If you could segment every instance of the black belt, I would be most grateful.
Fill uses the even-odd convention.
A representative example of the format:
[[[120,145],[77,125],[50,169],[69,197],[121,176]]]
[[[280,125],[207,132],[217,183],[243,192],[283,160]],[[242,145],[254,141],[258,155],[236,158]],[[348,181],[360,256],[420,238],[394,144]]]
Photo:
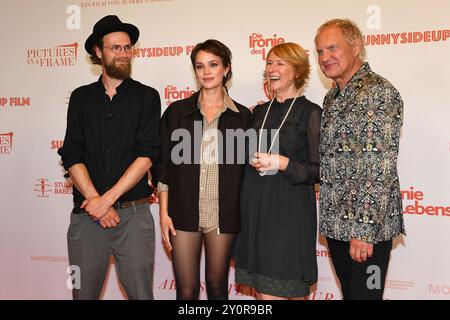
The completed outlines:
[[[112,207],[116,209],[116,210],[128,208],[144,204],[149,203],[149,198],[147,197],[145,198],[144,198],[132,201],[117,201]],[[82,213],[86,213],[86,211],[78,206],[75,206],[72,211],[72,213],[78,214]]]

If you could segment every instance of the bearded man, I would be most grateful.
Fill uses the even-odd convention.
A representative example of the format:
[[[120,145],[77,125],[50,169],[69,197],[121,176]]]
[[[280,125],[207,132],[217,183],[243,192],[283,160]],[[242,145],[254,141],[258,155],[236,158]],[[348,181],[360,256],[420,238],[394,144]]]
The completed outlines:
[[[110,15],[101,19],[94,25],[93,32],[85,42],[85,49],[91,56],[91,63],[101,65],[102,72],[98,81],[78,88],[71,94],[67,117],[67,127],[63,146],[58,152],[73,183],[73,207],[67,237],[70,266],[76,266],[79,271],[79,285],[73,288],[73,299],[99,299],[107,272],[111,254],[115,257],[115,263],[120,281],[129,299],[153,299],[154,233],[154,223],[148,201],[153,189],[148,184],[148,171],[157,157],[159,146],[159,123],[161,108],[160,96],[156,90],[130,78],[133,47],[139,36],[139,29],[132,24],[122,23],[117,16]]]

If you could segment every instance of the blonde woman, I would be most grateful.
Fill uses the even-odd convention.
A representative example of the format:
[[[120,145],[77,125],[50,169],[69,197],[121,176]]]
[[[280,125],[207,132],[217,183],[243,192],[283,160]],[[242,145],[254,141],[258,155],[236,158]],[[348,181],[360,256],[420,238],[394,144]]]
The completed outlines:
[[[274,98],[270,101],[253,109],[253,127],[259,134],[257,153],[250,155],[250,163],[246,167],[241,193],[242,224],[236,247],[236,282],[255,288],[257,292],[257,299],[278,299],[301,298],[310,294],[310,286],[317,281],[316,242],[316,204],[314,186],[319,180],[319,140],[321,108],[308,100],[301,92],[310,71],[307,53],[296,43],[284,43],[273,47],[269,52],[266,62],[265,74],[270,91]]]

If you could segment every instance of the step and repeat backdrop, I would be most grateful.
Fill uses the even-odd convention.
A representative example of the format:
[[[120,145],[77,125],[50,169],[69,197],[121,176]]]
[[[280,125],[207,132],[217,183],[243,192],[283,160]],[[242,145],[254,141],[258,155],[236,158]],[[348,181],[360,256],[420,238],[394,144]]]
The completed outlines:
[[[132,23],[139,27],[141,35],[134,50],[133,78],[157,89],[161,97],[163,110],[173,101],[187,97],[197,90],[189,56],[194,44],[214,37],[229,46],[233,53],[233,77],[229,95],[249,108],[266,99],[262,75],[268,50],[275,44],[288,41],[297,42],[308,50],[312,72],[304,94],[320,106],[325,94],[332,84],[320,72],[314,45],[314,37],[318,26],[329,18],[342,17],[353,19],[362,29],[370,63],[373,70],[390,80],[400,92],[405,104],[399,163],[407,236],[396,239],[387,277],[385,299],[450,299],[450,253],[448,248],[450,227],[450,0],[412,1],[408,0],[312,1],[278,0],[217,1],[207,0],[5,0],[0,3],[1,54],[0,119],[0,299],[71,299],[71,271],[67,258],[66,235],[72,203],[71,182],[65,179],[57,149],[63,145],[68,103],[71,92],[78,86],[96,81],[100,73],[99,67],[91,65],[84,49],[84,42],[91,32],[94,23],[107,14],[117,14],[122,21]],[[320,278],[309,299],[315,300],[333,300],[342,298],[324,239],[318,236],[317,251]],[[156,258],[154,286],[156,299],[175,299],[175,285],[170,259],[163,248],[157,227]],[[125,299],[112,263],[103,294],[104,299]],[[237,290],[234,280],[234,269],[230,266],[230,299],[255,299],[253,290]],[[158,225],[158,203],[150,205]],[[202,282],[201,298],[205,298],[205,286]]]

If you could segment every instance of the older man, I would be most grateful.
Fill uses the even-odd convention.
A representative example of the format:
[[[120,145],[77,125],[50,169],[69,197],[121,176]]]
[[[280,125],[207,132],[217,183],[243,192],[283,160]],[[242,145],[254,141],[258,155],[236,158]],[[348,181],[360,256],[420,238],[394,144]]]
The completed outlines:
[[[74,205],[67,237],[70,264],[80,267],[80,286],[73,289],[73,299],[99,299],[108,268],[110,255],[114,256],[119,277],[129,299],[153,299],[154,223],[147,201],[153,191],[148,184],[147,173],[157,155],[159,144],[160,97],[157,91],[130,78],[132,50],[139,36],[139,29],[133,25],[121,22],[118,17],[109,15],[96,22],[91,34],[85,43],[85,49],[90,54],[92,63],[101,65],[102,73],[98,81],[74,90],[70,98],[67,120],[67,128],[63,147],[59,151],[62,161],[74,184],[73,193]]]
[[[382,299],[385,279],[389,261],[393,238],[404,232],[402,206],[397,169],[400,130],[402,125],[403,103],[398,92],[390,82],[372,71],[368,63],[363,61],[365,54],[361,32],[354,22],[347,19],[334,19],[325,23],[318,29],[315,41],[319,65],[325,76],[333,80],[337,84],[326,95],[323,106],[320,153],[321,160],[320,223],[320,233],[326,236],[336,273],[340,281],[344,299]]]

